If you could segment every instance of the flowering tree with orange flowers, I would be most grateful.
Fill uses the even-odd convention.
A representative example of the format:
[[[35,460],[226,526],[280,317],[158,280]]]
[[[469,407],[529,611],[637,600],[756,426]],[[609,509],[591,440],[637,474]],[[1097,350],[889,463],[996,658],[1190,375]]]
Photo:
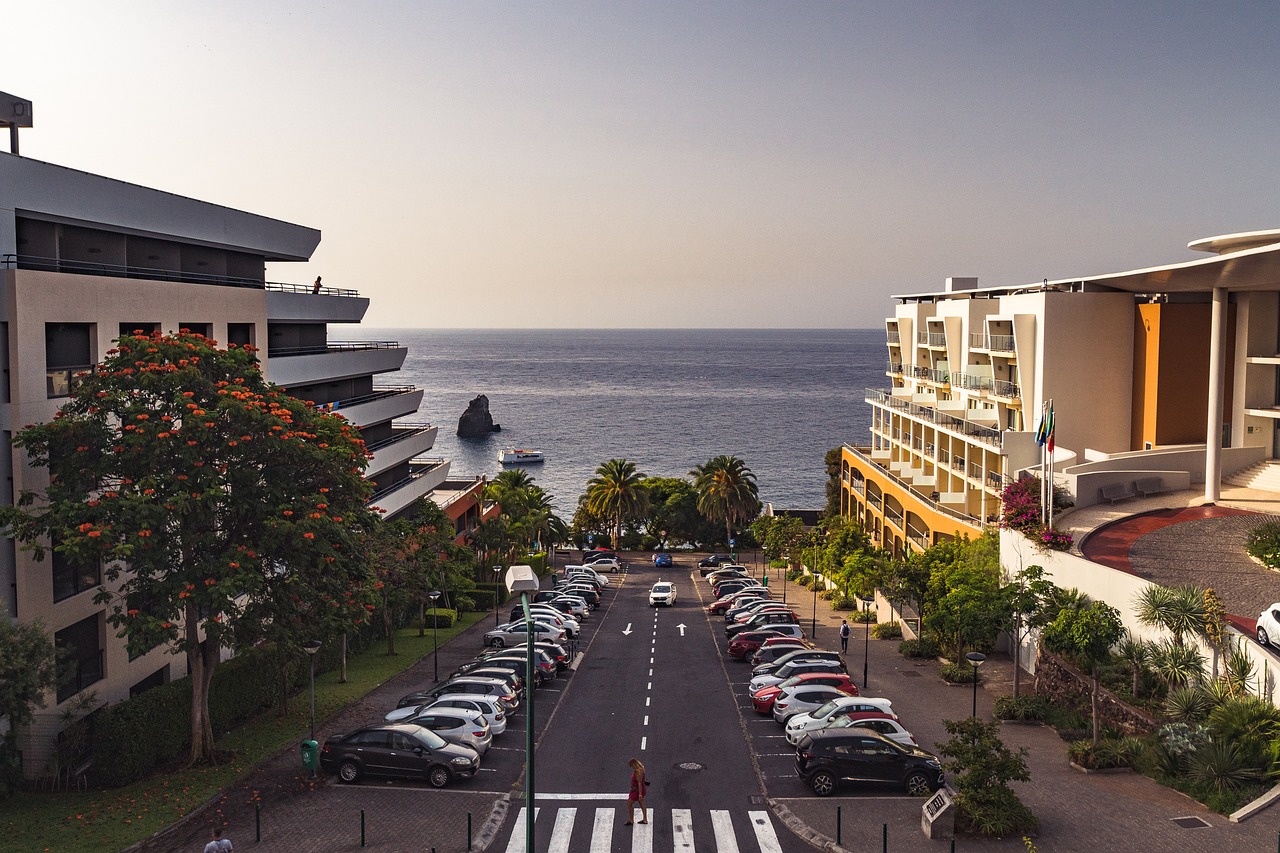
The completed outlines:
[[[96,600],[112,605],[107,618],[136,652],[164,643],[186,657],[192,680],[191,763],[213,758],[214,744],[209,709],[209,685],[223,647],[242,647],[265,638],[281,643],[303,631],[322,638],[368,616],[370,577],[358,547],[377,519],[366,507],[368,487],[362,476],[368,460],[357,430],[342,418],[322,412],[265,381],[252,347],[217,348],[215,342],[184,330],[175,335],[123,336],[104,362],[84,376],[53,421],[27,427],[13,437],[33,465],[50,471],[49,486],[41,492],[23,492],[16,506],[0,510],[0,520],[40,560],[50,546],[79,563],[100,562],[106,581]]]

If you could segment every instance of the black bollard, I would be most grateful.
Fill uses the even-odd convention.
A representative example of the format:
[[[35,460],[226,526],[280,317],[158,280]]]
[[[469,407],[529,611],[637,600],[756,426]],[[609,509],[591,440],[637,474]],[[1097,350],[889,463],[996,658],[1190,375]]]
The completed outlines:
[[[882,849],[883,853],[888,853],[888,830],[887,823],[884,823],[882,829]]]
[[[366,845],[365,828],[365,811],[362,807],[360,810],[360,832],[361,838],[360,845],[363,849]]]
[[[255,842],[261,842],[261,802],[255,802]]]
[[[467,812],[467,850],[472,851],[472,812]]]
[[[836,816],[836,844],[840,846],[842,835],[842,820],[841,807],[837,805]]]

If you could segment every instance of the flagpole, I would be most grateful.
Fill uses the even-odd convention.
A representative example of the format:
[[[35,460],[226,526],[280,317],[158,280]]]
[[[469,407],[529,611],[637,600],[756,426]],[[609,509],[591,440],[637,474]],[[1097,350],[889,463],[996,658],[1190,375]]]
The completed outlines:
[[[1048,401],[1048,428],[1046,438],[1046,467],[1049,478],[1047,488],[1047,526],[1052,528],[1053,524],[1054,498],[1053,467],[1052,459],[1054,443],[1053,433],[1055,426],[1053,422],[1053,402],[1051,397]]]

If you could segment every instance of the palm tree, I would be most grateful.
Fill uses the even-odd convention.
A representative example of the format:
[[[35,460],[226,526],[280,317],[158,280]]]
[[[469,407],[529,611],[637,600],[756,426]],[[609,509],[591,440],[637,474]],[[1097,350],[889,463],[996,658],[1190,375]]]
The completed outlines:
[[[1140,699],[1141,674],[1152,658],[1152,650],[1150,644],[1126,631],[1124,639],[1119,643],[1116,649],[1117,656],[1124,660],[1131,668],[1132,676],[1132,690],[1131,695],[1134,700]]]
[[[710,521],[724,521],[727,543],[732,537],[732,528],[749,522],[760,512],[760,504],[755,476],[740,458],[735,456],[719,455],[691,471],[697,496],[697,506],[700,513]]]
[[[623,459],[612,459],[596,468],[596,476],[588,480],[586,492],[586,506],[589,511],[610,519],[613,525],[613,547],[619,548],[624,520],[641,515],[648,509],[648,493],[641,482],[647,475],[638,472],[634,463]]]
[[[1134,603],[1138,619],[1145,624],[1162,628],[1170,632],[1176,645],[1183,646],[1185,635],[1205,635],[1207,617],[1203,590],[1193,586],[1166,587],[1153,585],[1145,588],[1135,596]]]

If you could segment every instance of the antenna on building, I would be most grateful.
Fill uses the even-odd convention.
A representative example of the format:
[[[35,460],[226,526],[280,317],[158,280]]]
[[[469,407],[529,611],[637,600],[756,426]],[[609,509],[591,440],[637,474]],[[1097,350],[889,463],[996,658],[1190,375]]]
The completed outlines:
[[[9,127],[10,147],[10,154],[19,155],[19,143],[18,128],[23,127],[33,127],[32,102],[0,91],[0,125]]]

